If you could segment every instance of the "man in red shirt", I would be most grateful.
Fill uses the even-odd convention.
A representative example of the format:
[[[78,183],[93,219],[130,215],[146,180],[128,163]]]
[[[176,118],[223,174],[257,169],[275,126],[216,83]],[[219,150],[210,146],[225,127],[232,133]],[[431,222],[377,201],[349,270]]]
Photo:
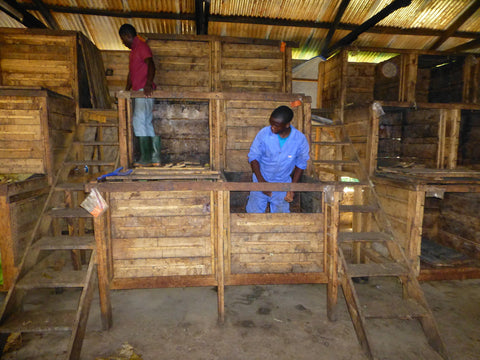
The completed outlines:
[[[134,98],[134,107],[132,119],[134,133],[139,139],[141,158],[135,165],[140,166],[160,166],[160,154],[161,142],[160,137],[156,135],[152,122],[153,116],[152,112],[153,110],[154,100],[151,96],[153,91],[156,87],[153,81],[155,73],[155,67],[151,50],[143,38],[137,35],[136,29],[131,24],[123,24],[119,30],[119,34],[122,40],[123,44],[131,50],[129,57],[129,72],[127,80],[126,90],[143,91],[145,96],[144,98]]]

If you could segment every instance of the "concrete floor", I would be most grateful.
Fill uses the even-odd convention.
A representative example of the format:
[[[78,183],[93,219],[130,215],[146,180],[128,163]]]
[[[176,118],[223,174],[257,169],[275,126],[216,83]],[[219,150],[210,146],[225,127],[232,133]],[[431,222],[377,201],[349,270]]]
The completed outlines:
[[[97,293],[93,301],[81,356],[82,360],[103,359],[125,359],[116,355],[125,343],[131,345],[135,353],[145,360],[156,359],[260,359],[264,360],[311,359],[366,360],[358,343],[343,297],[339,301],[337,322],[329,322],[326,315],[326,285],[229,286],[226,290],[226,321],[223,326],[217,325],[216,293],[214,288],[184,288],[112,291],[112,297],[114,326],[110,331],[101,331],[98,298]],[[451,359],[471,360],[480,359],[480,280],[421,283],[434,314]],[[417,321],[384,321],[372,323],[369,328],[378,359],[430,359],[441,359],[428,345]],[[55,337],[47,339],[39,335],[24,336],[22,349],[3,355],[2,359],[58,359],[52,354],[42,357],[38,354],[46,349],[53,353],[57,350]],[[359,290],[366,295],[382,292],[390,285],[387,280],[372,279]]]

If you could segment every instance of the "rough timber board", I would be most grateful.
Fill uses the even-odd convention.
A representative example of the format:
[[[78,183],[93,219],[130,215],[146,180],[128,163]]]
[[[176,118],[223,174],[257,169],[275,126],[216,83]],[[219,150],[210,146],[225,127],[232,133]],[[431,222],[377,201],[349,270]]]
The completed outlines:
[[[110,206],[113,268],[115,278],[185,275],[207,275],[212,274],[213,250],[211,229],[210,192],[176,191],[168,192],[137,192],[111,193],[110,198]]]

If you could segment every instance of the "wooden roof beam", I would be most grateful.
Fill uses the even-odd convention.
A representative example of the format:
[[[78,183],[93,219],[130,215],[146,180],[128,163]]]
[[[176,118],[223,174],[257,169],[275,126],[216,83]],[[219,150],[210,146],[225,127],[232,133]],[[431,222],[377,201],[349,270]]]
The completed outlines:
[[[0,0],[0,10],[1,10],[8,15],[22,24],[28,28],[46,28],[46,25],[31,14],[20,4],[15,1],[17,0]]]
[[[48,8],[43,2],[42,0],[33,0],[33,2],[38,8],[41,14],[47,23],[49,28],[55,30],[61,30],[60,27],[55,19],[52,15]]]
[[[458,46],[447,50],[445,51],[451,52],[455,52],[455,53],[467,51],[473,49],[475,49],[480,48],[480,37],[471,41]]]
[[[400,8],[408,6],[411,4],[411,0],[395,0],[383,9],[352,31],[326,51],[327,56],[331,55],[333,52],[341,47],[346,46],[350,44],[357,39],[359,35],[371,28],[376,24]]]
[[[346,9],[350,2],[350,0],[342,0],[342,1],[336,14],[334,21],[330,27],[321,50],[321,56],[326,57],[327,53],[327,50],[330,44],[330,42],[334,34],[337,29],[341,19],[343,16]]]
[[[430,48],[430,50],[436,50],[464,24],[466,20],[468,20],[480,7],[480,0],[477,0],[471,4],[444,32]]]
[[[195,13],[196,31],[197,35],[208,35],[208,21],[210,6],[210,0],[195,0]]]

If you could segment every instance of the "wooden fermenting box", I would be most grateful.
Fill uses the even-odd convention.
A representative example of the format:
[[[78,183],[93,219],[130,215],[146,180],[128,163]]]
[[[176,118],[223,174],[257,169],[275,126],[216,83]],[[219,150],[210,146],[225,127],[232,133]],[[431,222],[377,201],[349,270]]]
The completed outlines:
[[[26,246],[42,210],[50,189],[47,176],[36,176],[22,180],[29,175],[0,175],[1,180],[0,185],[0,245],[1,267],[3,275],[3,283],[0,287],[1,291],[8,291],[18,271],[18,267],[21,261]]]
[[[30,29],[1,28],[0,33],[0,85],[19,87],[43,87],[59,94],[72,98],[76,107],[91,108],[109,108],[111,103],[104,74],[103,62],[99,50],[84,36],[80,33],[69,31],[58,31]]]
[[[422,280],[479,278],[480,274],[478,263],[480,257],[479,230],[480,221],[478,207],[480,192],[480,173],[472,170],[460,170],[450,171],[427,169],[391,169],[390,172],[377,173],[373,180],[381,204],[395,232],[401,241],[407,255],[415,266]]]
[[[179,147],[178,161],[183,158],[183,167],[176,166],[147,169],[135,169],[131,176],[97,186],[105,195],[110,205],[105,220],[97,220],[95,230],[104,246],[107,256],[106,265],[110,274],[113,288],[126,288],[160,286],[225,285],[267,283],[327,283],[325,244],[325,225],[328,220],[322,194],[326,185],[312,180],[307,183],[295,184],[309,194],[298,195],[289,214],[245,214],[246,193],[260,184],[252,183],[247,155],[250,145],[258,131],[267,125],[271,112],[280,105],[289,105],[294,111],[293,125],[310,138],[310,98],[297,94],[249,93],[176,93],[155,91],[156,105],[169,111],[161,110],[160,122],[185,121],[178,119],[182,104],[186,112],[198,113],[191,119],[207,126],[205,134],[191,123],[185,129],[191,128],[193,132],[186,133],[180,123],[176,132],[177,142],[187,141],[192,150],[190,154]],[[130,124],[128,108],[129,99],[141,93],[123,93],[119,98],[120,123]],[[209,145],[205,149],[196,148],[187,140],[192,137]],[[121,149],[121,154],[131,152],[126,142]],[[122,156],[122,166],[129,166],[128,156]],[[166,121],[165,113],[173,115],[176,119]],[[170,125],[162,125],[166,134]],[[200,156],[194,165],[192,156]],[[170,145],[170,149],[175,149],[177,145]],[[110,231],[103,226],[108,223]],[[219,253],[223,254],[221,263]]]
[[[198,92],[210,92],[214,91],[231,92],[268,92],[291,93],[291,43],[286,44],[279,41],[272,41],[210,36],[180,36],[149,34],[144,34],[152,51],[156,69],[155,81],[158,90],[177,92],[193,91]],[[106,69],[108,85],[111,94],[124,89],[128,72],[128,51],[103,51],[102,54]]]
[[[41,88],[26,88],[4,87],[0,86],[0,124],[1,128],[0,139],[0,154],[2,160],[0,164],[0,174],[46,174],[51,180],[62,163],[68,142],[72,140],[76,120],[75,113],[75,103],[73,99]]]

